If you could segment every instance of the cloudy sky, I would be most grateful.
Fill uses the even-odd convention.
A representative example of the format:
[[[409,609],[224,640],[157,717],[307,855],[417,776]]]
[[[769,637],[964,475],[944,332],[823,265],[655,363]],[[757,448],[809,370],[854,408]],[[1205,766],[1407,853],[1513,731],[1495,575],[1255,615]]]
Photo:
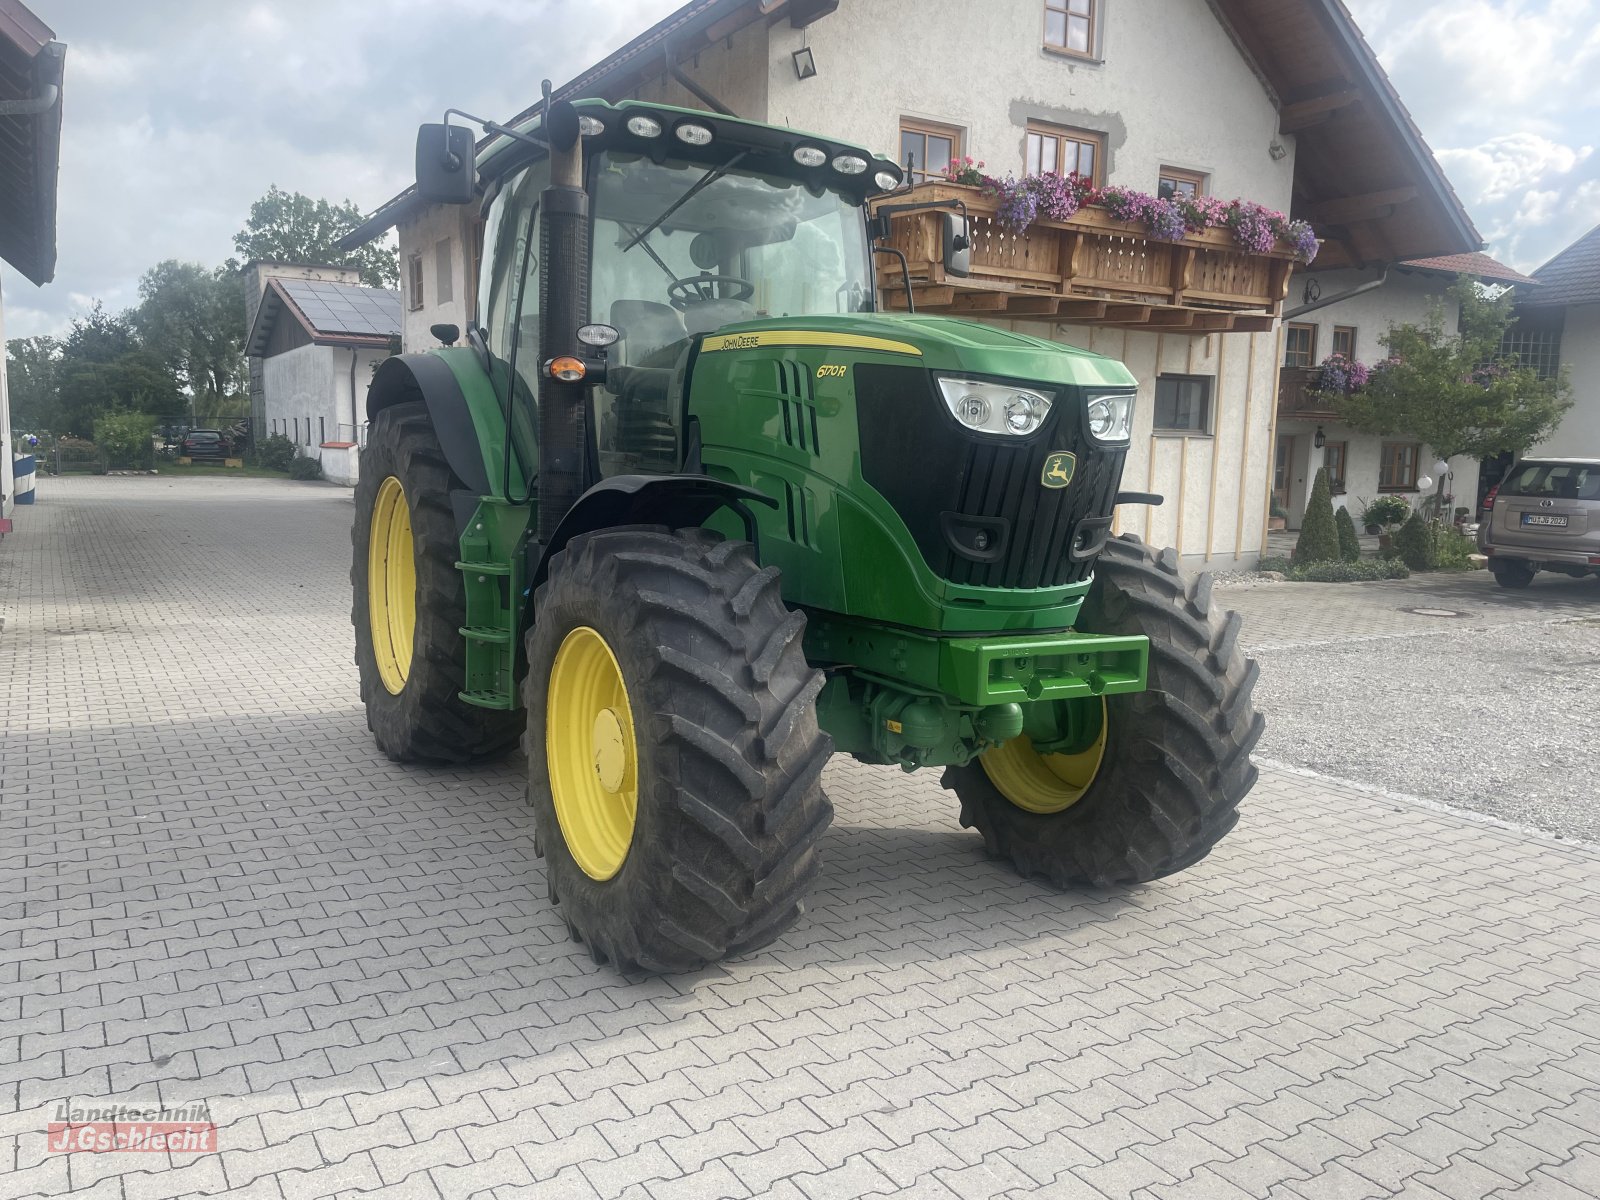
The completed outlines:
[[[220,263],[254,199],[270,184],[373,208],[408,183],[415,126],[451,105],[502,118],[535,99],[542,76],[560,83],[676,7],[678,0],[480,0],[468,11],[412,0],[26,0],[69,46],[59,218],[61,258],[55,283],[40,291],[11,273],[7,282],[6,336],[59,332],[97,296],[114,310],[135,303],[140,272],[165,257]],[[1346,0],[1497,257],[1531,270],[1600,219],[1600,0]]]

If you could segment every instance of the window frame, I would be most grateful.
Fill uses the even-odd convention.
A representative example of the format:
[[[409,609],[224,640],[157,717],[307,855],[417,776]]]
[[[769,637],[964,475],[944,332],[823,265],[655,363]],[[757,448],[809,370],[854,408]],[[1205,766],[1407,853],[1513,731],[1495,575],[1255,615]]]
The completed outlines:
[[[913,178],[930,179],[944,179],[944,171],[928,171],[926,164],[926,149],[928,136],[950,139],[952,147],[950,161],[955,162],[965,154],[964,146],[966,131],[964,127],[924,118],[902,115],[899,120],[899,149],[903,152],[905,134],[912,133],[922,137],[924,154],[921,159],[923,166],[912,172]],[[898,165],[904,167],[905,161],[903,154]]]
[[[424,273],[422,254],[418,251],[408,255],[407,272],[407,302],[409,311],[421,311],[425,306],[425,296]]]
[[[1107,139],[1104,132],[1076,127],[1057,125],[1043,121],[1030,119],[1025,125],[1023,164],[1024,174],[1029,173],[1028,164],[1031,139],[1035,137],[1053,139],[1056,143],[1056,168],[1049,172],[1064,177],[1065,173],[1059,169],[1062,161],[1061,143],[1069,140],[1078,146],[1091,145],[1094,149],[1094,163],[1089,179],[1096,186],[1100,186],[1104,177]],[[1042,174],[1043,144],[1041,139],[1040,156]]]
[[[1337,479],[1330,468],[1328,473],[1330,489],[1333,495],[1342,495],[1347,493],[1347,475],[1349,463],[1348,440],[1325,442],[1323,464],[1325,468],[1329,466],[1330,460],[1336,453],[1341,470]]]
[[[1163,373],[1156,376],[1152,400],[1152,435],[1158,437],[1213,438],[1215,429],[1216,399],[1215,376],[1183,373]],[[1202,423],[1199,427],[1166,425],[1160,423],[1161,392],[1163,383],[1183,384],[1188,383],[1200,384],[1203,389],[1204,410]]]
[[[1316,323],[1286,322],[1284,326],[1285,332],[1283,366],[1294,368],[1308,368],[1315,367],[1317,363],[1317,347],[1319,327]],[[1297,331],[1309,331],[1309,345],[1306,362],[1291,361],[1291,334]]]
[[[1193,195],[1204,196],[1208,194],[1208,174],[1194,170],[1163,165],[1158,172],[1157,196],[1162,196],[1162,187],[1170,180],[1175,183],[1192,183],[1195,189]],[[1175,189],[1173,195],[1177,194]]]
[[[1416,481],[1420,474],[1421,443],[1412,441],[1382,441],[1380,445],[1378,482],[1378,492],[1385,493],[1418,492]],[[1397,452],[1402,452],[1407,450],[1411,451],[1409,481],[1404,483],[1384,482],[1385,474],[1390,472],[1391,460],[1397,459]]]
[[[1075,14],[1070,11],[1071,0],[1045,0],[1041,7],[1041,46],[1045,52],[1084,61],[1099,62],[1099,44],[1101,20],[1101,0],[1085,0],[1088,10],[1087,14]],[[1086,50],[1075,50],[1064,44],[1052,43],[1049,38],[1049,17],[1051,12],[1061,12],[1066,22],[1066,36],[1070,39],[1071,22],[1076,18],[1087,22]]]
[[[1353,362],[1356,358],[1356,351],[1358,328],[1353,325],[1333,325],[1331,333],[1331,354],[1342,354]],[[1340,342],[1342,334],[1348,337],[1348,351],[1340,350]]]

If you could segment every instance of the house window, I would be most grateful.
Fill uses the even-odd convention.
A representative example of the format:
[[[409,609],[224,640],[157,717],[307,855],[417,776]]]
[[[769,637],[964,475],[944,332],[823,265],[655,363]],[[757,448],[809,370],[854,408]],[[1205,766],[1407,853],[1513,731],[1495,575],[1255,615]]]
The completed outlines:
[[[1211,428],[1211,393],[1212,379],[1208,376],[1162,375],[1156,380],[1153,432],[1188,435],[1209,435]]]
[[[924,178],[942,176],[952,161],[962,155],[962,132],[961,128],[902,117],[900,139],[900,164],[913,163],[915,176]]]
[[[1379,491],[1404,491],[1415,490],[1420,456],[1420,445],[1415,443],[1385,442],[1380,446]]]
[[[1162,198],[1170,198],[1174,196],[1183,195],[1191,197],[1205,195],[1207,191],[1206,181],[1208,177],[1201,173],[1182,169],[1162,166],[1158,181],[1158,195]]]
[[[1356,332],[1356,327],[1335,325],[1332,331],[1332,353],[1341,355],[1351,360],[1355,360]]]
[[[1317,325],[1309,324],[1290,323],[1285,326],[1285,356],[1283,365],[1287,367],[1313,367],[1316,362]]]
[[[1533,369],[1540,379],[1552,379],[1559,373],[1561,329],[1523,329],[1525,318],[1519,318],[1518,324],[1504,332],[1497,357],[1501,359],[1515,358],[1517,365]]]
[[[420,254],[411,254],[408,259],[408,287],[407,291],[409,308],[414,311],[424,307],[423,273],[422,258]]]
[[[1093,57],[1095,49],[1098,0],[1045,0],[1044,23],[1044,44],[1047,49],[1081,57]]]
[[[1102,167],[1104,135],[1094,132],[1029,122],[1026,134],[1026,173],[1031,174],[1048,174],[1068,175],[1076,173],[1098,184]]]
[[[435,250],[436,262],[436,301],[440,304],[450,303],[453,299],[452,240],[445,238],[437,242]]]
[[[1345,494],[1346,487],[1347,442],[1327,442],[1324,448],[1324,466],[1327,471],[1331,492],[1336,495]]]

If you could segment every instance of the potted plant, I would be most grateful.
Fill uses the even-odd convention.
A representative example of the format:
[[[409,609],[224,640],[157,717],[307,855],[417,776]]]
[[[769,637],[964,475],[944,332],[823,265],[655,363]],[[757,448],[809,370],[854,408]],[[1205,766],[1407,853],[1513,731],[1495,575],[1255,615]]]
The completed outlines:
[[[1286,530],[1288,512],[1280,503],[1275,495],[1270,500],[1269,530],[1276,531]]]
[[[1385,536],[1408,519],[1411,513],[1410,506],[1401,495],[1382,495],[1371,501],[1363,501],[1362,521],[1368,535]]]

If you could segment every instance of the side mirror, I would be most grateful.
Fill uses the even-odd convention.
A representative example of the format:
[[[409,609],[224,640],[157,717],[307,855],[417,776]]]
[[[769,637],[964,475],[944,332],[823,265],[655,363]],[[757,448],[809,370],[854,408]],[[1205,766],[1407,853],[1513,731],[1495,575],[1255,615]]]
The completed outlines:
[[[459,339],[460,333],[459,327],[453,323],[437,323],[430,326],[430,333],[447,347],[452,345]]]
[[[437,203],[452,204],[470,203],[474,198],[476,181],[474,159],[474,139],[471,129],[464,125],[424,124],[418,130],[415,161],[417,191],[426,200]]]
[[[970,273],[971,250],[964,217],[952,212],[942,213],[942,261],[946,274],[957,277],[967,277]]]

